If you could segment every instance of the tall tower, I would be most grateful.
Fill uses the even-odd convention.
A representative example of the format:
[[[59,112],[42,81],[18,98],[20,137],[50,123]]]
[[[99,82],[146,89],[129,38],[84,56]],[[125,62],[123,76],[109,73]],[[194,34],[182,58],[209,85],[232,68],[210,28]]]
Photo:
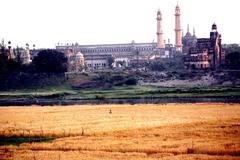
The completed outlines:
[[[163,37],[162,24],[161,23],[162,19],[162,15],[160,9],[159,9],[157,13],[157,48],[164,48]]]
[[[217,25],[214,23],[212,26],[212,31],[210,32],[210,36],[211,46],[213,49],[213,51],[212,56],[213,56],[211,64],[212,66],[212,68],[216,69],[220,67],[220,66],[223,62],[224,58],[224,53],[222,51],[221,36],[222,35],[218,33],[217,29]]]
[[[182,36],[181,31],[183,30],[181,30],[180,15],[180,9],[178,5],[178,3],[175,9],[175,46],[177,51],[182,51]]]

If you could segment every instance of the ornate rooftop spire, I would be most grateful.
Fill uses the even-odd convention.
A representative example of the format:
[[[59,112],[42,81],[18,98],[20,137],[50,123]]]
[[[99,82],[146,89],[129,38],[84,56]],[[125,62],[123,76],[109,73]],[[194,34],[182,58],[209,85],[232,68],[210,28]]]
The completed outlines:
[[[212,30],[217,30],[217,25],[214,23],[212,26]]]

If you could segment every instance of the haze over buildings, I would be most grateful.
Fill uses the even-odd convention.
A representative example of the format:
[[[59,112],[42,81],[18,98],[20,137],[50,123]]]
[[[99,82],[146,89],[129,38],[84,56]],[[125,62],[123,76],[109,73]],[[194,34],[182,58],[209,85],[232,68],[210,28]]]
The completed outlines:
[[[6,41],[11,40],[13,45],[23,46],[27,43],[31,44],[36,44],[36,48],[48,47],[53,49],[58,42],[63,43],[96,44],[129,43],[133,40],[136,42],[148,42],[157,41],[156,36],[156,11],[160,8],[162,15],[162,19],[163,39],[167,40],[170,39],[173,44],[175,40],[175,35],[174,31],[175,27],[174,12],[177,1],[173,0],[169,1],[165,0],[100,0],[90,0],[86,1],[82,0],[61,0],[57,1],[39,0],[9,0],[7,1],[1,1],[1,7],[0,11],[1,17],[0,34],[0,38],[4,38]],[[237,0],[222,1],[214,0],[198,0],[194,1],[188,0],[177,0],[181,8],[181,26],[185,34],[188,26],[186,25],[190,24],[190,31],[195,26],[196,33],[199,38],[209,36],[210,27],[214,22],[219,26],[218,31],[223,34],[223,43],[240,43],[240,38],[236,33],[240,27],[240,23],[234,18],[240,14],[240,10],[238,10],[240,2]]]

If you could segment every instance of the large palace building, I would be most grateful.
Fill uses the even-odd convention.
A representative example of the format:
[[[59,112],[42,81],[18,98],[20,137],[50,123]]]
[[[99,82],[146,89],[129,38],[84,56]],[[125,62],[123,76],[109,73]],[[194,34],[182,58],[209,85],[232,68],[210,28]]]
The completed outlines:
[[[69,55],[73,55],[78,53],[82,53],[84,57],[86,67],[93,69],[100,69],[104,68],[109,67],[108,60],[111,56],[114,57],[115,62],[115,66],[119,67],[124,66],[128,66],[133,63],[137,60],[140,62],[145,62],[157,58],[170,58],[173,53],[182,51],[182,39],[181,35],[180,16],[180,8],[177,4],[175,11],[175,37],[176,41],[175,45],[171,44],[169,40],[166,44],[163,38],[162,21],[162,15],[160,10],[157,11],[157,42],[143,43],[135,43],[133,40],[131,43],[119,44],[105,44],[89,45],[69,44],[57,44],[56,49],[65,53]]]
[[[205,38],[197,39],[195,34],[195,30],[193,30],[193,36],[189,31],[189,25],[186,35],[182,37],[181,21],[180,16],[181,15],[178,3],[175,9],[175,44],[166,43],[163,38],[162,19],[162,14],[160,10],[157,11],[157,33],[157,42],[143,43],[135,43],[133,40],[131,43],[119,44],[103,44],[91,45],[67,44],[57,44],[56,49],[65,53],[70,60],[71,58],[71,64],[75,64],[75,66],[69,68],[83,68],[81,63],[81,67],[77,67],[74,62],[75,58],[77,62],[82,62],[82,59],[84,59],[84,68],[91,69],[102,69],[110,67],[110,60],[114,58],[114,67],[127,67],[136,62],[148,62],[155,59],[160,58],[171,58],[176,53],[183,53],[183,55],[188,55],[186,59],[186,64],[189,68],[202,69],[216,69],[220,67],[223,62],[224,58],[221,47],[221,35],[217,31],[217,27],[215,24],[212,26],[212,30],[210,34],[210,38]],[[75,57],[85,57],[80,60]],[[76,54],[81,55],[83,56],[76,56]]]
[[[120,44],[115,44],[83,45],[73,44],[71,45],[57,46],[56,49],[63,52],[67,53],[71,52],[76,53],[81,52],[84,56],[86,68],[87,67],[91,69],[101,69],[109,67],[108,60],[112,56],[115,60],[115,65],[120,65],[117,67],[128,67],[131,62],[132,61],[138,58],[143,59],[149,59],[154,52],[156,48],[157,43],[136,43],[133,41],[132,43]]]

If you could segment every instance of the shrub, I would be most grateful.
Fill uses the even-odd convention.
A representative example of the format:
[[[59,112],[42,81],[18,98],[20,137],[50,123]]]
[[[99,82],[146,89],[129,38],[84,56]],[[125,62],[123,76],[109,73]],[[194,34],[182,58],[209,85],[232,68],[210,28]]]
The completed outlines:
[[[125,81],[126,86],[127,85],[136,85],[137,83],[137,79],[133,77],[131,77],[129,78]]]

